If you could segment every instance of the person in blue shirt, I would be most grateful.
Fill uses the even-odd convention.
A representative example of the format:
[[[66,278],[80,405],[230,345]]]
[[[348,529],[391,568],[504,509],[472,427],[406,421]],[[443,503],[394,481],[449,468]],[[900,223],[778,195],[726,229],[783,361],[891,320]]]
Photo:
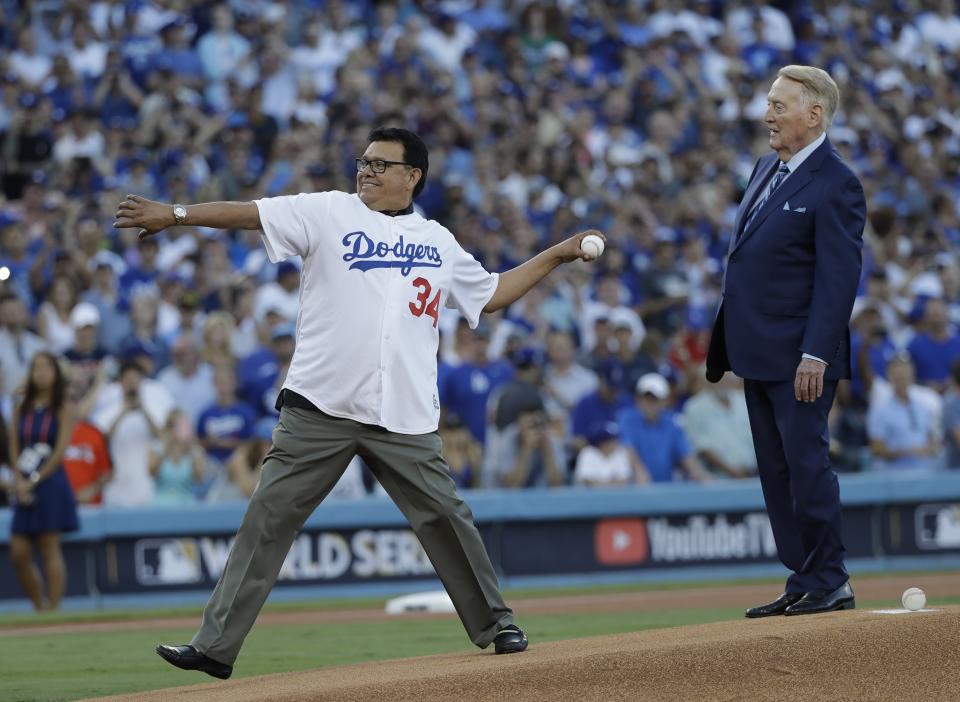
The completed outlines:
[[[154,66],[171,72],[181,77],[189,87],[194,88],[202,85],[203,73],[203,65],[196,50],[190,44],[185,29],[185,22],[180,18],[162,27],[159,33],[164,47],[152,57]]]
[[[669,384],[664,377],[656,373],[647,373],[639,379],[636,389],[636,405],[622,410],[617,416],[617,423],[621,428],[624,442],[631,446],[646,466],[652,482],[673,482],[675,471],[679,469],[685,473],[688,479],[702,482],[711,478],[697,458],[683,430],[677,422],[672,412],[667,410],[667,402],[670,392]]]
[[[916,369],[916,380],[941,392],[946,389],[951,363],[960,356],[960,334],[950,328],[946,305],[942,299],[930,298],[925,302],[923,314],[923,331],[915,336],[907,347]]]
[[[487,357],[489,345],[490,328],[482,322],[473,332],[473,338],[465,350],[463,363],[448,372],[444,386],[439,388],[441,402],[444,408],[457,415],[463,420],[476,440],[484,445],[486,438],[488,399],[492,391],[513,377],[513,367],[504,361],[490,361]]]
[[[126,358],[137,356],[145,356],[150,364],[144,367],[148,376],[153,377],[158,368],[164,368],[170,361],[170,349],[157,330],[157,299],[154,295],[141,294],[131,299],[130,312],[130,332],[120,343],[120,356]]]
[[[885,378],[887,362],[897,354],[897,347],[888,334],[881,314],[875,306],[864,307],[856,319],[855,328],[851,334],[851,348],[852,370],[850,389],[853,396],[860,405],[866,405],[875,378]]]
[[[129,303],[132,297],[143,291],[154,295],[157,291],[157,282],[160,272],[157,266],[158,245],[155,239],[148,238],[138,240],[137,246],[139,255],[139,261],[137,265],[131,266],[120,276],[119,285],[123,299]]]
[[[276,394],[267,404],[267,394],[277,381],[281,368],[287,368],[292,359],[295,346],[295,325],[280,321],[270,327],[270,345],[259,347],[252,353],[240,361],[237,368],[237,377],[240,389],[240,396],[248,405],[257,409],[259,413],[274,413],[273,403],[276,399]],[[265,323],[269,324],[271,320],[282,320],[280,315],[270,310],[266,316]]]
[[[241,443],[252,436],[257,414],[249,405],[236,398],[236,375],[231,367],[222,365],[215,369],[214,379],[217,395],[216,403],[202,412],[197,422],[197,434],[210,457],[223,464]]]
[[[631,398],[624,388],[626,372],[623,366],[615,359],[604,359],[597,367],[598,386],[597,390],[581,398],[573,407],[570,418],[574,449],[579,450],[590,444],[589,438],[597,428],[614,422],[619,412],[631,406]]]
[[[937,438],[936,418],[928,403],[916,392],[911,392],[915,379],[913,365],[909,355],[899,353],[887,365],[887,377],[893,393],[886,397],[880,397],[870,406],[867,418],[867,429],[871,451],[878,460],[879,467],[890,470],[932,470],[937,467],[936,458],[940,448]]]

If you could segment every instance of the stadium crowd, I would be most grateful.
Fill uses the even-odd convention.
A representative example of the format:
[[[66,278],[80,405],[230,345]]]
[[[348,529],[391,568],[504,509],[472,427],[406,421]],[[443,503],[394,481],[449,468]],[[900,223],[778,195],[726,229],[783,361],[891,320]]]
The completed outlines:
[[[703,366],[733,218],[755,160],[769,149],[760,122],[774,72],[788,62],[821,66],[837,80],[843,99],[829,137],[860,175],[869,201],[862,286],[853,315],[854,379],[843,383],[831,418],[834,466],[840,471],[960,469],[960,18],[953,0],[766,3],[711,0],[444,0],[415,2],[236,0],[219,4],[181,0],[0,0],[0,408],[8,425],[41,350],[56,354],[80,419],[64,461],[79,503],[129,506],[243,499],[250,494],[275,421],[274,403],[294,348],[299,272],[296,264],[269,264],[256,232],[219,232],[182,226],[139,242],[135,231],[112,229],[113,211],[127,192],[170,202],[231,200],[354,187],[354,163],[372,126],[395,123],[417,131],[430,146],[430,177],[415,206],[450,229],[488,270],[503,271],[585,226],[605,231],[608,249],[596,263],[566,266],[513,306],[472,330],[451,310],[442,311],[439,374],[444,450],[459,486],[481,487],[698,481],[756,475],[756,464],[742,392],[732,377],[713,387],[703,382]],[[358,462],[337,489],[344,496],[377,491]]]

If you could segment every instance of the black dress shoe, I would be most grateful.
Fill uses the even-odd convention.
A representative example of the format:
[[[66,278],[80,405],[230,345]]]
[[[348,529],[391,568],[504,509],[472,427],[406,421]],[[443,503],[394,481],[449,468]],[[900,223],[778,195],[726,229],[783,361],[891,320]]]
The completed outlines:
[[[499,631],[494,639],[495,651],[498,654],[521,652],[525,650],[528,646],[528,641],[527,637],[521,629],[514,625],[508,625]]]
[[[748,618],[756,618],[780,615],[784,614],[788,607],[798,602],[804,597],[804,593],[783,593],[777,599],[770,603],[748,609],[744,615]]]
[[[855,608],[855,600],[852,588],[848,582],[833,591],[816,591],[805,594],[803,598],[795,604],[787,608],[784,614],[788,616],[795,615],[820,613],[841,610],[850,610]]]
[[[217,662],[200,652],[191,645],[172,646],[164,645],[158,645],[155,650],[162,658],[176,667],[186,670],[198,670],[220,679],[228,679],[232,673],[232,666]]]

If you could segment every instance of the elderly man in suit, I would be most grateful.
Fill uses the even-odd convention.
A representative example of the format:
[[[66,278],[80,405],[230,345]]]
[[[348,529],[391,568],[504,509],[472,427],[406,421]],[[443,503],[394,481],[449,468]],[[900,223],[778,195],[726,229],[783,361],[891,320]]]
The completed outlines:
[[[848,324],[860,277],[862,237],[866,211],[864,193],[857,177],[838,155],[825,135],[839,103],[839,88],[824,70],[805,66],[787,66],[781,69],[769,92],[764,121],[773,153],[759,158],[738,211],[729,249],[722,299],[713,330],[707,363],[707,379],[715,383],[728,370],[743,378],[762,488],[780,559],[792,571],[783,593],[775,601],[746,611],[746,617],[805,614],[854,608],[854,596],[845,567],[838,480],[829,463],[827,420],[838,380],[850,377],[850,338]]]

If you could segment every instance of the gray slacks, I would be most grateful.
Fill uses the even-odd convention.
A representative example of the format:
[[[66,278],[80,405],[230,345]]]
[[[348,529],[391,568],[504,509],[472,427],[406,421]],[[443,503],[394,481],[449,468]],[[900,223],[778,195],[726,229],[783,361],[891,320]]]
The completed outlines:
[[[484,649],[500,629],[513,622],[513,614],[501,598],[497,578],[468,506],[460,499],[442,454],[439,434],[407,435],[301,408],[284,406],[273,434],[273,444],[263,462],[259,484],[252,495],[223,572],[205,608],[201,627],[191,642],[199,651],[219,662],[232,666],[246,637],[273,586],[299,528],[338,481],[354,455],[359,454],[410,523],[445,588],[472,642]]]

